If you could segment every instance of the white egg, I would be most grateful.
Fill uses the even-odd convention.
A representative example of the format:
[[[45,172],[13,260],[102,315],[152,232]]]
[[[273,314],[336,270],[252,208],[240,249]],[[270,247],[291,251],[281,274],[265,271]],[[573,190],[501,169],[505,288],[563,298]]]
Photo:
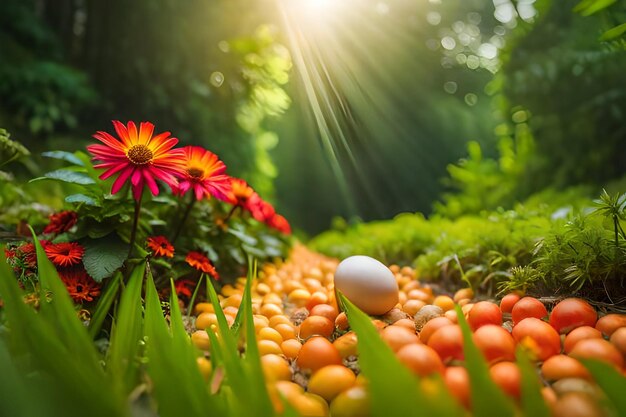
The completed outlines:
[[[398,285],[392,272],[384,264],[373,258],[361,255],[345,258],[337,267],[334,278],[335,287],[354,304],[364,312],[371,315],[382,315],[392,309],[398,302]]]

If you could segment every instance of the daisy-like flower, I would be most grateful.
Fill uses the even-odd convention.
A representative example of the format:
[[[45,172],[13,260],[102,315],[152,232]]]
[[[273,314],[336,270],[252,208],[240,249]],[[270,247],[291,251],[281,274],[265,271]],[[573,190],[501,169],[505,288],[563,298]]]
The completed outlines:
[[[72,268],[58,272],[67,289],[70,296],[76,303],[80,303],[93,301],[94,298],[99,296],[101,291],[100,284],[91,278],[83,268]]]
[[[201,200],[205,196],[209,198],[213,196],[223,201],[228,201],[231,187],[230,177],[224,174],[227,166],[219,159],[217,155],[199,146],[187,146],[182,149],[186,158],[184,175],[180,178],[176,191],[180,194],[184,194],[190,190],[194,193],[197,200]]]
[[[154,256],[161,257],[165,257],[172,258],[174,255],[174,248],[172,244],[168,240],[165,236],[155,236],[151,237],[148,237],[146,241],[147,247],[153,252]]]
[[[76,224],[78,217],[76,212],[72,211],[63,211],[58,213],[54,213],[49,216],[50,221],[48,225],[44,228],[43,233],[48,234],[56,234],[63,233],[69,230]]]
[[[79,244],[75,242],[61,242],[63,243],[49,244],[44,247],[47,256],[55,266],[66,267],[76,265],[81,262],[84,252],[84,248]]]
[[[291,228],[289,223],[283,215],[276,214],[269,220],[268,225],[273,228],[284,234],[289,235],[291,234]]]
[[[237,178],[232,177],[230,178],[231,186],[231,191],[229,195],[227,202],[244,208],[248,201],[256,192],[249,186],[245,180]]]
[[[147,122],[142,122],[138,130],[134,122],[130,121],[126,126],[118,121],[112,121],[120,140],[105,132],[99,131],[93,136],[104,144],[89,145],[87,149],[93,156],[94,160],[101,162],[93,167],[107,169],[99,178],[104,180],[118,173],[118,175],[112,187],[111,193],[116,194],[129,179],[131,183],[134,199],[140,200],[144,185],[147,185],[153,195],[158,195],[159,191],[156,181],[157,179],[163,181],[173,189],[177,184],[177,176],[183,175],[185,159],[183,151],[179,149],[171,149],[178,143],[178,139],[170,137],[170,132],[166,132],[153,136],[154,124]]]
[[[209,259],[203,254],[199,252],[195,251],[191,251],[186,255],[185,261],[192,267],[198,270],[211,275],[215,279],[219,279],[219,275]]]

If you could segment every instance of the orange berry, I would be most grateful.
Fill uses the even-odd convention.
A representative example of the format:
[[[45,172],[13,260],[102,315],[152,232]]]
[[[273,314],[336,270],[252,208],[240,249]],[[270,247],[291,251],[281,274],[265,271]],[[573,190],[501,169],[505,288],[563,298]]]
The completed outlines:
[[[309,316],[301,323],[298,336],[302,339],[306,339],[314,335],[318,335],[326,337],[330,337],[334,330],[334,326],[332,321],[325,317],[321,316]]]
[[[298,355],[302,345],[298,340],[294,338],[295,339],[290,339],[286,340],[281,343],[281,349],[284,355],[289,359],[295,359]]]
[[[549,358],[542,364],[541,369],[544,378],[549,381],[554,381],[566,378],[575,378],[590,379],[591,377],[589,371],[575,358],[566,355],[558,354],[560,355],[555,355]]]
[[[330,402],[341,392],[351,387],[355,384],[356,377],[351,370],[342,365],[328,365],[316,371],[309,380],[308,387],[308,391],[323,397],[326,401]]]
[[[282,336],[277,330],[270,327],[265,327],[261,329],[260,329],[258,333],[258,338],[261,340],[270,340],[276,342],[276,344],[280,345],[283,341],[283,337]]]
[[[336,308],[328,304],[321,303],[316,305],[310,309],[310,316],[320,316],[325,317],[334,322],[338,315],[339,314]]]
[[[349,324],[346,313],[342,312],[337,315],[337,316],[335,320],[335,327],[339,330],[346,330],[349,328]]]
[[[397,351],[397,355],[400,361],[416,374],[420,376],[426,376],[435,373],[442,373],[445,368],[437,352],[428,346],[420,343],[413,343],[405,345]]]
[[[472,299],[474,296],[474,292],[472,288],[464,288],[459,290],[455,293],[453,298],[454,302],[458,303],[462,300],[467,299]]]
[[[403,304],[402,309],[404,312],[412,316],[414,316],[420,309],[426,305],[425,301],[421,300],[413,299],[409,299]]]
[[[444,312],[453,309],[455,304],[453,299],[448,296],[442,295],[438,295],[440,296],[435,297],[432,304],[441,308]]]
[[[282,350],[279,344],[272,340],[264,340],[262,339],[257,341],[259,352],[261,356],[268,354],[278,354],[278,355],[282,354]]]
[[[342,359],[344,359],[349,356],[353,356],[357,355],[357,336],[352,330],[334,340],[333,344],[337,349]]]
[[[327,339],[321,336],[314,336],[307,340],[302,346],[296,360],[297,365],[302,369],[309,369],[314,372],[319,369],[327,365],[336,364],[340,365],[342,361],[341,357],[336,347]]]
[[[206,382],[207,381],[208,381],[212,373],[212,362],[204,357],[198,357],[197,359],[196,357],[196,362],[201,373]]]
[[[394,352],[398,352],[401,348],[409,344],[419,343],[419,337],[412,331],[404,327],[391,325],[384,328],[381,332],[381,336],[384,341],[391,347]]]
[[[521,372],[518,366],[512,362],[500,362],[492,365],[489,371],[491,377],[498,386],[508,395],[518,400],[519,400],[521,392]]]
[[[192,333],[191,338],[192,343],[199,349],[207,352],[210,348],[210,340],[208,335],[205,330],[199,330]]]
[[[275,330],[279,332],[282,337],[283,340],[292,339],[296,337],[296,332],[295,328],[292,324],[280,323],[274,327]]]
[[[269,318],[270,318],[276,315],[282,315],[283,313],[282,307],[279,307],[281,306],[274,304],[270,303],[268,304],[264,304],[262,305],[260,310],[260,314]]]
[[[288,362],[283,358],[276,354],[266,354],[261,357],[261,363],[264,374],[266,379],[271,380],[283,380],[290,381],[292,376],[292,372]]]
[[[288,317],[283,314],[279,314],[273,316],[269,318],[269,322],[268,323],[270,327],[274,328],[279,324],[292,324],[292,323]]]
[[[432,319],[427,322],[422,328],[419,334],[420,340],[424,343],[428,343],[429,340],[433,333],[441,327],[454,324],[451,320],[444,316],[440,316]]]

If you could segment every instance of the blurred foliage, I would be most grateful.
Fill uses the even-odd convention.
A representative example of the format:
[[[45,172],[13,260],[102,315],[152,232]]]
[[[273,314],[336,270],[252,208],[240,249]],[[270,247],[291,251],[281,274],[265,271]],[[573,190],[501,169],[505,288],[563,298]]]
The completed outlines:
[[[112,2],[103,0],[80,2],[69,0],[41,1],[6,0],[0,6],[0,94],[3,105],[0,115],[0,123],[19,134],[25,144],[35,151],[47,150],[46,141],[67,150],[77,142],[82,144],[95,129],[111,120],[153,120],[157,126],[168,125],[182,143],[199,143],[214,150],[235,167],[230,172],[250,179],[251,184],[270,198],[273,192],[272,179],[278,174],[268,151],[278,143],[278,138],[268,126],[271,119],[276,119],[289,107],[290,101],[282,87],[289,79],[290,58],[286,48],[281,45],[276,30],[268,22],[262,5],[252,7],[242,1],[194,1],[180,3],[163,0],[144,2]],[[232,19],[222,19],[226,15],[237,15],[242,25],[232,25]]]
[[[519,105],[528,112],[528,124],[535,141],[535,150],[525,166],[524,183],[518,192],[520,199],[547,186],[563,188],[575,184],[601,184],[623,175],[626,149],[623,145],[626,135],[623,121],[626,107],[626,80],[622,75],[626,60],[623,50],[598,41],[598,37],[606,30],[607,22],[622,22],[626,16],[625,9],[618,7],[609,7],[590,16],[581,16],[572,12],[577,0],[563,2],[539,2],[541,12],[535,24],[520,23],[512,33],[502,56],[503,66],[489,87],[490,92],[496,93],[495,102],[502,115],[512,114]],[[610,2],[582,2],[599,5]]]
[[[525,176],[527,172],[527,167],[535,149],[535,142],[527,122],[527,113],[522,110],[516,110],[512,117],[514,127],[504,124],[500,125],[495,131],[501,135],[498,144],[499,159],[484,158],[480,144],[474,141],[468,142],[468,159],[463,159],[457,164],[448,165],[448,176],[443,183],[456,192],[447,192],[442,194],[442,202],[434,202],[434,213],[452,218],[465,214],[476,214],[484,210],[493,210],[499,207],[512,207],[525,187]]]
[[[84,73],[63,62],[63,46],[53,31],[41,23],[35,12],[36,1],[7,0],[3,2],[0,17],[0,44],[4,45],[0,51],[0,94],[3,104],[0,119],[6,126],[30,133],[36,136],[70,128],[75,128],[82,108],[94,102],[96,98],[96,94]]]

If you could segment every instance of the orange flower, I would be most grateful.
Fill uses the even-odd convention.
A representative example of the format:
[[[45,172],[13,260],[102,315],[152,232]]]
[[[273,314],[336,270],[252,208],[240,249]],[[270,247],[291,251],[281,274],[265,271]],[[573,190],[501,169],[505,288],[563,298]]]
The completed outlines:
[[[58,213],[54,213],[49,216],[50,222],[44,229],[43,232],[47,234],[50,233],[57,234],[65,232],[71,229],[76,223],[78,218],[76,212],[72,211],[63,211]]]
[[[288,235],[291,234],[291,228],[287,220],[282,215],[276,214],[269,220],[268,225],[273,228],[284,234]]]
[[[93,280],[83,268],[76,269],[74,268],[60,271],[59,274],[67,289],[69,294],[76,303],[80,303],[93,301],[94,297],[100,296],[100,284]]]
[[[63,243],[49,244],[44,247],[46,254],[55,266],[66,267],[79,264],[81,262],[84,252],[84,248],[76,242],[61,242]]]
[[[250,198],[255,192],[247,183],[245,180],[237,178],[232,177],[230,178],[231,184],[231,192],[229,196],[228,202],[234,205],[245,206],[247,202]]]
[[[87,147],[88,151],[93,155],[93,159],[102,162],[94,168],[103,168],[107,170],[99,177],[104,180],[118,173],[117,178],[113,184],[111,193],[116,194],[129,179],[131,183],[134,199],[139,200],[146,183],[153,195],[158,195],[159,191],[156,180],[161,180],[173,188],[177,185],[177,176],[183,174],[185,158],[182,149],[171,149],[178,143],[178,139],[170,137],[170,132],[166,132],[153,136],[154,124],[147,122],[142,122],[138,131],[134,122],[128,122],[127,126],[118,121],[113,121],[114,127],[121,141],[106,132],[99,131],[93,136],[105,145],[95,144]]]
[[[227,202],[231,187],[230,177],[224,174],[226,167],[224,163],[218,159],[217,155],[199,146],[187,146],[182,149],[186,159],[186,166],[185,171],[176,189],[179,194],[183,194],[192,189],[197,200],[202,199],[205,195],[208,199],[212,196]]]
[[[148,248],[152,250],[155,256],[160,257],[165,257],[172,258],[174,255],[174,248],[167,238],[163,236],[154,236],[152,237],[148,237],[146,241]]]
[[[210,275],[215,279],[219,279],[219,275],[209,259],[203,254],[199,252],[195,251],[190,251],[186,257],[185,260],[190,266],[194,268]]]

